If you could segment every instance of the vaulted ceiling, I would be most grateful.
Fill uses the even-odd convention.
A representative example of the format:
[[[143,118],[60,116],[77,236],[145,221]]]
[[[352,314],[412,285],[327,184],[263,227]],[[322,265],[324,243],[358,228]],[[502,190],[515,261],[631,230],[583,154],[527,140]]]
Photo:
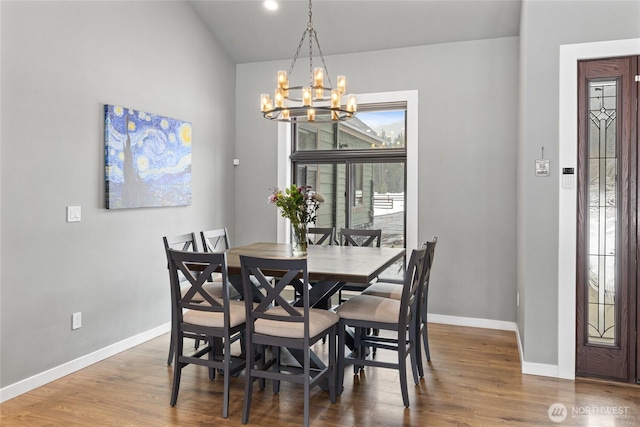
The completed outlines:
[[[313,22],[324,56],[331,55],[473,40],[519,36],[521,0],[415,0],[411,1],[389,0],[313,0]],[[255,0],[188,0],[192,7],[203,20],[235,63],[242,63],[286,59],[291,59],[295,53],[302,34],[307,27],[309,8],[306,0],[280,0],[278,10],[271,12],[265,9],[263,1]],[[308,52],[307,45],[302,47],[301,56]]]

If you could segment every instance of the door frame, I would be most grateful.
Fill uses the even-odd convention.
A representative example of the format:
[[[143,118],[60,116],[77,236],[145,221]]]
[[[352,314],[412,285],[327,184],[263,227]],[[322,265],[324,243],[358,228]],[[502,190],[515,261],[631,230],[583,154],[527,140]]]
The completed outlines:
[[[558,337],[558,378],[575,379],[576,334],[576,265],[577,255],[576,251],[577,231],[577,185],[568,190],[562,187],[562,179],[558,178],[559,211],[558,220]],[[620,56],[640,55],[640,39],[634,39],[565,45],[560,45],[559,106],[559,146],[558,177],[562,176],[562,168],[573,168],[577,171],[578,138],[577,133],[578,127],[577,82],[578,78],[577,65],[579,60],[605,58]]]

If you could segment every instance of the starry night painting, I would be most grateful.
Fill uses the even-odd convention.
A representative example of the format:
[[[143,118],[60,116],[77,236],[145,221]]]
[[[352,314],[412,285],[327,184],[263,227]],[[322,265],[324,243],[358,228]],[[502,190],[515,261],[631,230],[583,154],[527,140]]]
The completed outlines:
[[[105,148],[106,170],[106,203],[108,209],[171,206],[183,206],[191,204],[191,123],[128,108],[112,105],[105,105]]]

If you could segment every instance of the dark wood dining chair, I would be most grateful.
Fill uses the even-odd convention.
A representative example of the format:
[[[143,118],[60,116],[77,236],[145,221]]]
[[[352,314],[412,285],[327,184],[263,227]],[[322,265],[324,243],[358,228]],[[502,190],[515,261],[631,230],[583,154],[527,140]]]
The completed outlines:
[[[422,362],[420,341],[422,341],[427,362],[431,360],[429,348],[427,314],[430,276],[434,258],[437,241],[437,237],[433,237],[431,241],[426,242],[421,246],[427,250],[426,261],[424,262],[420,288],[419,293],[420,309],[419,316],[416,317],[417,325],[414,331],[417,335],[415,339],[417,350],[418,360],[417,358],[419,376],[423,378],[424,372]],[[371,295],[400,300],[402,296],[403,285],[399,284],[384,282],[376,282],[362,292],[363,295]]]
[[[228,232],[226,228],[221,228],[219,229],[214,229],[202,231],[201,230],[200,235],[204,251],[214,253],[218,252],[223,252],[230,248],[230,242]]]
[[[335,227],[308,227],[308,236],[309,244],[318,245],[323,245],[321,244],[330,245],[334,245],[335,239]]]
[[[224,377],[222,414],[224,418],[228,417],[230,377],[245,368],[245,357],[231,356],[231,342],[244,331],[246,315],[244,302],[230,299],[226,258],[225,253],[211,253],[179,251],[168,248],[166,251],[170,274],[172,306],[176,316],[171,333],[176,346],[175,353],[173,383],[170,402],[172,407],[176,405],[180,383],[182,369],[191,363],[208,367],[210,381],[216,378],[216,370],[221,370]],[[213,297],[204,287],[207,283],[207,278],[219,270],[222,276],[222,298]],[[184,338],[198,338],[203,336],[207,338],[208,346],[196,350],[191,354],[185,354]],[[180,276],[186,277],[190,285],[187,292],[183,294],[180,283]]]
[[[340,230],[339,242],[342,246],[370,246],[381,247],[382,229],[362,229],[344,228]],[[343,299],[342,295],[342,291],[361,292],[369,286],[369,284],[354,283],[348,282],[343,284],[343,285],[338,292],[338,304],[342,304],[347,299]]]
[[[249,300],[245,301],[247,323],[246,336],[247,366],[245,370],[245,391],[242,423],[246,424],[249,420],[254,381],[258,379],[261,390],[265,387],[265,379],[273,380],[273,393],[279,393],[280,380],[304,385],[304,425],[309,426],[310,389],[324,380],[328,380],[331,404],[336,402],[336,340],[338,317],[335,313],[322,309],[310,308],[307,258],[275,259],[240,256],[240,261],[245,295],[251,295],[252,276],[261,284],[265,292],[264,300],[256,304]],[[329,353],[326,365],[318,368],[312,368],[311,347],[325,336],[329,336]],[[295,349],[304,355],[299,361],[302,366],[287,366],[282,363],[281,348]],[[289,301],[286,289],[291,282],[302,280],[301,297],[301,305],[295,304]],[[265,275],[265,271],[280,273],[272,281]],[[272,347],[272,356],[266,361],[266,346]]]
[[[198,251],[195,233],[187,233],[182,235],[172,236],[164,236],[163,240],[165,251],[170,248],[177,249],[184,251]],[[172,364],[175,344],[171,336],[170,340],[168,357],[167,362],[167,366]],[[186,277],[180,275],[179,280],[183,294],[189,287]],[[173,304],[172,306],[172,325],[177,314],[173,312]],[[199,339],[196,339],[196,349],[199,344]],[[166,268],[170,268],[168,264]]]
[[[342,390],[345,366],[348,362],[353,364],[357,372],[365,366],[398,369],[402,396],[405,407],[409,407],[407,379],[407,356],[411,357],[411,368],[415,384],[419,383],[418,372],[416,332],[416,318],[419,314],[420,304],[418,295],[421,284],[423,265],[426,260],[427,248],[413,250],[404,275],[402,295],[400,300],[370,295],[357,295],[340,305],[336,311],[340,318],[338,333],[338,389]],[[395,351],[397,355],[397,361],[393,362],[373,358],[374,353],[366,350],[370,348]],[[354,353],[345,356],[346,328],[354,328]],[[368,332],[378,329],[381,333],[377,335]],[[384,335],[383,330],[393,336]]]
[[[230,244],[230,240],[228,232],[226,228],[221,228],[219,229],[215,229],[200,231],[201,242],[204,252],[216,253],[220,253],[224,252],[231,247]],[[233,299],[240,299],[240,294],[232,285],[229,290],[230,297]],[[209,282],[218,283],[222,280],[220,274],[215,274]],[[208,286],[216,286],[211,284]]]

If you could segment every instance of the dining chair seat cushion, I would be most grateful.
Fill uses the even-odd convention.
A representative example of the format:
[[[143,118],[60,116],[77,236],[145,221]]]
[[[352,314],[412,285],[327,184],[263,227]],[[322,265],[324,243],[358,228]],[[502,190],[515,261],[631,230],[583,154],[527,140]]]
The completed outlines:
[[[209,327],[221,328],[224,327],[224,320],[222,312],[211,312],[196,310],[187,310],[183,315],[183,319],[184,323]],[[238,326],[246,321],[246,313],[244,303],[245,302],[233,300],[229,302],[230,316],[230,327]]]
[[[398,323],[398,318],[400,310],[400,301],[393,299],[369,295],[358,295],[351,298],[347,301],[343,303],[337,308],[336,312],[341,318],[357,320],[370,320],[378,322],[391,323]]]
[[[292,322],[264,319],[259,319],[255,321],[255,332],[259,334],[288,338],[304,338],[304,323],[300,322]],[[323,309],[309,309],[309,335],[313,337],[340,321],[337,314]],[[275,307],[267,310],[267,313],[286,316],[287,313],[283,307]]]
[[[371,285],[362,292],[363,295],[369,295],[395,299],[400,300],[402,295],[403,285],[396,283],[378,282]]]

